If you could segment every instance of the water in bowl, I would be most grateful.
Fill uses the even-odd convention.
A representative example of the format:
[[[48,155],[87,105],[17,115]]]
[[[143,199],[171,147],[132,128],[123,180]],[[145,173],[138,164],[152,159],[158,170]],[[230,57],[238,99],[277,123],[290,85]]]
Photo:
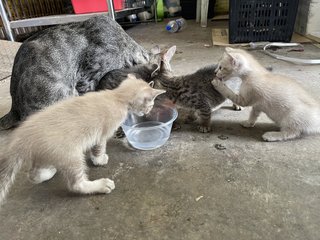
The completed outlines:
[[[170,135],[170,131],[171,130],[167,131],[168,125],[166,125],[162,127],[156,127],[164,123],[156,121],[146,121],[148,122],[143,122],[133,125],[131,129],[127,131],[127,137],[129,141],[130,139],[130,144],[135,148],[143,150],[149,150],[157,148],[165,143],[168,139]],[[148,127],[147,129],[145,128]]]

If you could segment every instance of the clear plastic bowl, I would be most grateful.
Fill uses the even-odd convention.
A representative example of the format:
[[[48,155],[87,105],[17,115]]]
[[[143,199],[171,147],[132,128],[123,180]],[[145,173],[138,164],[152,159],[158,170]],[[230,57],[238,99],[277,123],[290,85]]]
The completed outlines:
[[[128,141],[134,148],[142,150],[150,150],[158,148],[165,144],[168,139],[169,139],[173,122],[177,118],[178,114],[177,110],[174,108],[166,105],[160,104],[155,104],[152,110],[146,115],[141,117],[136,115],[132,113],[129,113],[126,120],[122,125],[123,129]]]

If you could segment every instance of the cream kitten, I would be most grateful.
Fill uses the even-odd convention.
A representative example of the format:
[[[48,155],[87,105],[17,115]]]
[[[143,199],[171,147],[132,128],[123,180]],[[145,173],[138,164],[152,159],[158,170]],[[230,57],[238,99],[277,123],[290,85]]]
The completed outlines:
[[[241,106],[252,106],[252,110],[249,119],[241,125],[245,127],[253,127],[260,113],[263,112],[281,128],[280,132],[267,132],[261,137],[266,141],[280,141],[292,139],[299,137],[303,134],[320,133],[320,108],[318,103],[294,80],[282,75],[274,74],[268,71],[262,66],[249,54],[245,51],[240,49],[234,49],[227,47],[216,71],[216,77],[212,82],[213,86],[223,95]],[[221,80],[226,80],[232,76],[239,76],[242,80],[239,95],[230,90]]]
[[[129,110],[139,115],[146,114],[152,109],[155,97],[166,91],[151,88],[147,83],[129,74],[127,80],[123,81],[119,87],[114,90],[88,93],[84,96],[71,98],[48,107],[43,111],[30,116],[25,122],[12,133],[6,151],[0,158],[0,204],[4,199],[6,194],[22,164],[26,162],[30,164],[29,178],[36,184],[51,179],[57,171],[61,171],[67,182],[68,188],[72,191],[84,194],[103,193],[110,193],[115,187],[114,182],[107,178],[90,181],[86,173],[86,156],[90,156],[94,165],[104,165],[108,163],[108,156],[106,152],[106,142],[125,119]]]

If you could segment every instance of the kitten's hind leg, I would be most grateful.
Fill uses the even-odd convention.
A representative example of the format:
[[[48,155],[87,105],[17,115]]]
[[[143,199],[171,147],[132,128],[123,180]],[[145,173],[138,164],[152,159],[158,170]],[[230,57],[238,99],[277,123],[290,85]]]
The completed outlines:
[[[43,182],[46,181],[50,180],[55,174],[57,172],[56,168],[52,167],[45,168],[41,168],[33,167],[29,172],[29,178],[33,183],[38,184]]]
[[[198,109],[198,114],[200,118],[200,122],[198,128],[199,131],[203,133],[206,133],[211,131],[211,108],[209,104],[205,102],[201,102],[203,103],[197,104],[199,105],[195,107]]]
[[[90,153],[91,153],[90,156],[92,162],[95,166],[99,166],[106,165],[108,162],[109,157],[108,156],[106,153],[106,139],[102,139],[100,143],[97,144],[92,147]]]
[[[263,140],[270,142],[281,141],[283,141],[297,138],[301,136],[301,131],[297,130],[287,129],[283,129],[279,132],[267,132],[262,136]]]
[[[77,193],[86,194],[104,193],[106,194],[111,192],[115,187],[114,182],[111,180],[107,178],[103,178],[92,181],[88,180],[87,174],[85,172],[86,168],[83,162],[77,166],[71,166],[63,171],[68,183],[68,188],[72,191]]]
[[[209,118],[209,120],[205,119],[200,119],[200,124],[198,126],[198,131],[202,133],[207,133],[211,131],[211,122]]]
[[[261,113],[261,111],[256,109],[257,108],[252,107],[252,109],[250,113],[249,119],[248,120],[243,122],[244,123],[241,123],[242,126],[246,128],[254,127],[255,124],[257,119]]]

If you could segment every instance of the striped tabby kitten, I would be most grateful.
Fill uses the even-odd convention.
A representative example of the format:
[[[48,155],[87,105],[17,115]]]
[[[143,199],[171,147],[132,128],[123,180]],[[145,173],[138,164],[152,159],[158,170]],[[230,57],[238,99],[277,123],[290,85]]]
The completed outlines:
[[[180,76],[173,76],[170,65],[169,63],[175,52],[176,48],[172,47],[164,54],[160,69],[160,73],[154,78],[156,88],[165,89],[166,91],[165,96],[174,102],[179,107],[186,108],[198,114],[199,120],[198,130],[203,133],[211,131],[211,112],[219,108],[225,101],[227,99],[215,89],[211,83],[213,75],[214,77],[217,65],[210,65],[200,69],[197,71],[191,74]],[[237,106],[235,106],[235,110],[242,110]]]
[[[151,88],[148,83],[129,75],[127,80],[123,81],[117,89],[88,93],[79,97],[70,98],[59,102],[47,108],[32,115],[15,130],[10,137],[9,144],[0,158],[0,203],[4,200],[5,196],[13,182],[16,174],[24,163],[30,163],[29,177],[35,184],[51,179],[57,171],[61,171],[67,181],[68,188],[72,191],[83,194],[110,193],[115,187],[113,181],[107,178],[90,181],[86,173],[86,167],[85,156],[90,157],[94,165],[104,165],[108,163],[108,156],[106,152],[106,142],[125,119],[129,110],[139,114],[146,114],[152,109],[155,97],[166,91]]]

